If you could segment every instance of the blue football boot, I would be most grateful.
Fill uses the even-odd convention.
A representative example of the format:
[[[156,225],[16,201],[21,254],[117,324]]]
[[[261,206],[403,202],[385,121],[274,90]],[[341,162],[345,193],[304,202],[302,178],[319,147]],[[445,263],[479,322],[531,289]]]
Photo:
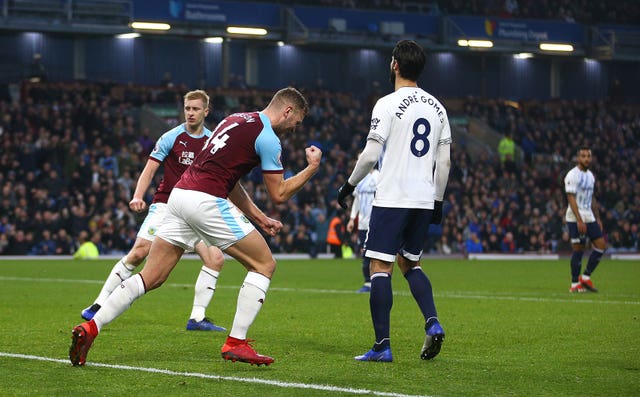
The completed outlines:
[[[422,348],[421,357],[424,360],[428,360],[432,359],[439,354],[445,335],[444,331],[439,323],[436,321],[431,323],[431,325],[427,324],[425,326],[426,335],[424,343]]]
[[[214,331],[225,332],[226,328],[219,326],[215,325],[212,321],[205,317],[202,321],[197,321],[194,319],[189,319],[189,320],[186,326],[186,330],[195,331]]]
[[[101,307],[101,305],[94,303],[89,307],[85,308],[81,313],[81,316],[84,320],[89,321],[94,317],[97,312]]]
[[[375,351],[372,349],[368,351],[362,355],[354,357],[355,360],[360,361],[388,362],[392,362],[393,360],[391,349],[392,348],[388,347],[381,351]]]

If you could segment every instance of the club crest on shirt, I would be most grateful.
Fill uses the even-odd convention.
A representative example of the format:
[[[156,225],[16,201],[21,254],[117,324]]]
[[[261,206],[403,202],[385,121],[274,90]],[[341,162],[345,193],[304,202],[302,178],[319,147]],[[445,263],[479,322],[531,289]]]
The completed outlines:
[[[372,118],[371,123],[370,130],[376,130],[379,123],[380,123],[380,119],[376,118]]]
[[[241,215],[241,217],[242,221],[246,223],[250,223],[250,222],[246,217],[245,215]]]
[[[152,236],[155,235],[156,229],[154,227],[150,227],[149,229],[148,227],[148,234]]]

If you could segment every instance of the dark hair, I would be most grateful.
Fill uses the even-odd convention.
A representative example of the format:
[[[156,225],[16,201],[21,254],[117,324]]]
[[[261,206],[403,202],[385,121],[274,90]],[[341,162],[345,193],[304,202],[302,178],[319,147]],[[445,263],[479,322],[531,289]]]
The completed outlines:
[[[422,47],[414,41],[410,40],[402,40],[397,43],[393,50],[392,55],[398,65],[400,77],[413,81],[417,81],[424,68],[426,60],[426,56]]]

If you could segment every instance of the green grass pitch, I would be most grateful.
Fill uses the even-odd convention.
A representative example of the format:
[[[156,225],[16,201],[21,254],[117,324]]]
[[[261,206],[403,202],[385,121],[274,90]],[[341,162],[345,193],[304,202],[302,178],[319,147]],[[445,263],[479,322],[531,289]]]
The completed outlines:
[[[360,260],[280,260],[263,308],[249,332],[258,352],[275,357],[275,363],[267,367],[222,361],[219,351],[227,334],[185,331],[193,297],[193,289],[200,263],[192,259],[182,259],[164,286],[139,299],[126,313],[104,328],[91,350],[85,367],[72,367],[68,360],[71,327],[81,322],[79,312],[93,301],[115,260],[0,260],[0,395],[12,396],[125,395],[305,396],[377,395],[382,396],[640,396],[640,262],[604,260],[592,279],[601,292],[569,295],[569,261],[511,261],[423,260],[422,265],[432,281],[438,312],[447,336],[441,352],[432,362],[418,358],[424,336],[423,321],[406,283],[398,269],[393,275],[394,301],[391,318],[392,363],[361,363],[352,359],[370,348],[374,339],[369,312],[368,296],[354,293],[361,285]],[[207,314],[229,330],[235,312],[237,292],[246,272],[237,262],[227,260]]]

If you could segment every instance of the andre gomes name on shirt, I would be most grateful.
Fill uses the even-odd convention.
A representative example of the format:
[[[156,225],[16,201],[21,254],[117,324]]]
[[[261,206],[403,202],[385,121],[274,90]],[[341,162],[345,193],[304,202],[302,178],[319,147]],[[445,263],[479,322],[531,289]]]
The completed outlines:
[[[418,96],[415,92],[414,94],[409,95],[402,99],[398,105],[396,110],[395,115],[398,119],[402,119],[402,117],[406,111],[412,104],[421,103],[425,103],[434,108],[438,116],[441,123],[445,122],[444,121],[444,113],[440,103],[434,98],[430,96],[428,97],[424,95]]]

